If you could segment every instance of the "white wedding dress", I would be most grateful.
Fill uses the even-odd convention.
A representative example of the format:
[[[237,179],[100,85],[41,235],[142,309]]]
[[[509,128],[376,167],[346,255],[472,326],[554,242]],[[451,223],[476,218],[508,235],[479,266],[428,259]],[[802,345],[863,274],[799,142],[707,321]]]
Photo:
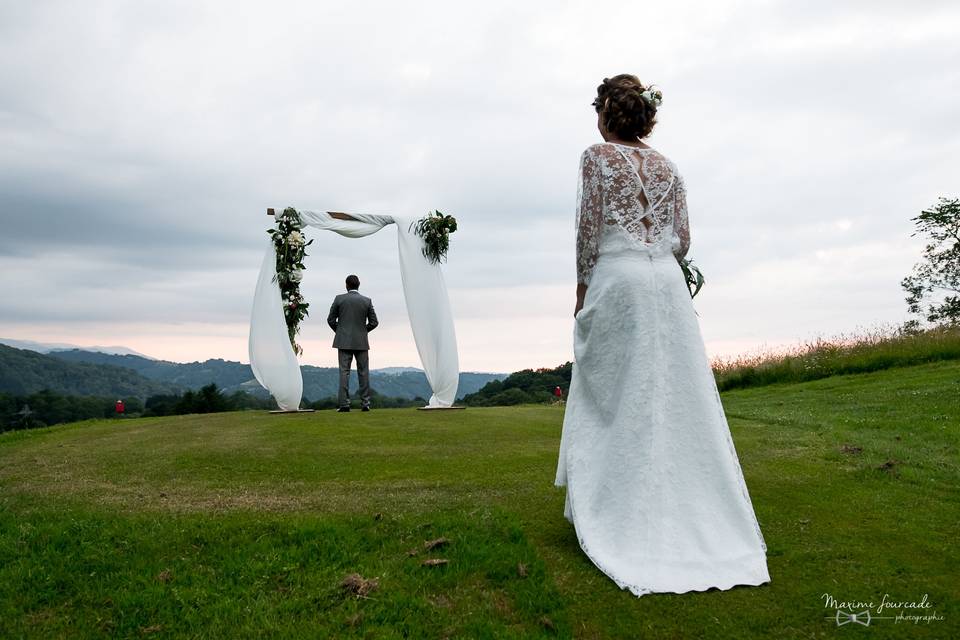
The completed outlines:
[[[582,548],[597,567],[620,586],[639,596],[657,592],[680,593],[769,582],[766,547],[743,477],[688,290],[677,259],[685,256],[690,244],[684,183],[674,163],[654,149],[602,142],[586,149],[581,158],[577,214],[577,281],[588,285],[583,308],[575,318],[574,343],[575,360],[563,425],[556,484],[567,487],[565,515],[574,525]]]

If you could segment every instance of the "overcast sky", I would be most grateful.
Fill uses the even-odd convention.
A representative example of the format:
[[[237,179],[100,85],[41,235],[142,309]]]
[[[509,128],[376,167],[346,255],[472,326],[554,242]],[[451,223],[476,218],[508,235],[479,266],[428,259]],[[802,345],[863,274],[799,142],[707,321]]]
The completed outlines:
[[[694,302],[710,356],[729,355],[907,319],[900,283],[923,249],[908,220],[941,196],[960,196],[960,4],[953,2],[430,2],[66,2],[0,0],[0,337],[130,347],[155,357],[184,362],[219,357],[247,362],[249,315],[257,271],[268,240],[266,206],[418,215],[437,208],[459,219],[446,269],[463,370],[504,371],[559,364],[571,358],[575,278],[573,221],[578,159],[584,147],[600,140],[591,102],[603,77],[629,72],[664,91],[659,123],[648,142],[676,161],[688,184],[693,258],[709,280]],[[336,366],[325,312],[347,273],[358,273],[382,323],[372,337],[371,366],[419,365],[400,289],[394,229],[353,241],[314,229],[303,292],[314,309],[302,328],[303,363]]]

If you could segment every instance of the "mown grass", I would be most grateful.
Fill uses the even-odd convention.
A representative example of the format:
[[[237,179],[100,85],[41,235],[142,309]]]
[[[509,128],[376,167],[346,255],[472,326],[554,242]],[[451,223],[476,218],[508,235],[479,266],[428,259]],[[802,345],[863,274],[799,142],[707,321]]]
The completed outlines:
[[[429,519],[400,516],[319,518],[293,514],[259,518],[232,512],[213,519],[140,514],[124,517],[77,508],[63,514],[25,523],[8,510],[2,516],[4,575],[4,638],[31,632],[38,637],[103,635],[138,636],[293,637],[441,637],[455,628],[469,637],[535,633],[541,625],[566,624],[557,590],[546,577],[543,563],[512,517],[477,509],[467,521],[459,514],[436,514]],[[352,572],[377,581],[377,588],[360,594],[342,588],[343,578]],[[422,541],[452,535],[452,543],[430,554]],[[449,561],[447,565],[423,566],[422,561],[435,557]]]
[[[821,336],[791,348],[758,351],[729,358],[716,358],[712,365],[719,390],[725,390],[760,386],[782,382],[803,382],[841,374],[862,373],[938,361],[960,359],[960,325],[944,325],[923,330],[911,330],[902,325],[882,325],[828,337]]]
[[[955,545],[960,512],[960,361],[945,361],[911,367],[726,392],[723,399],[754,506],[766,539],[772,582],[764,586],[635,597],[617,588],[585,558],[563,513],[563,492],[552,486],[563,409],[552,407],[473,408],[458,412],[388,411],[286,415],[239,413],[89,422],[0,435],[0,637],[571,638],[817,638],[852,632],[850,624],[838,629],[822,599],[827,592],[839,600],[920,600],[925,594],[941,620],[916,625],[879,619],[860,631],[877,638],[946,638],[960,636],[960,567]],[[380,582],[364,599],[341,590],[340,581],[353,571]],[[450,544],[428,553],[423,542],[443,536]],[[446,566],[422,566],[427,556],[448,559]]]

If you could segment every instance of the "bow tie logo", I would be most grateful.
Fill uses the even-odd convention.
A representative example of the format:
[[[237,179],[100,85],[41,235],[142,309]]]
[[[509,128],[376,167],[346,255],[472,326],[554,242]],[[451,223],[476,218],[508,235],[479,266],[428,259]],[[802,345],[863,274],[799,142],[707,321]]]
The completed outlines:
[[[858,613],[848,612],[838,609],[836,612],[836,623],[838,627],[848,623],[852,622],[861,624],[865,626],[869,626],[871,619],[869,610],[864,610]]]

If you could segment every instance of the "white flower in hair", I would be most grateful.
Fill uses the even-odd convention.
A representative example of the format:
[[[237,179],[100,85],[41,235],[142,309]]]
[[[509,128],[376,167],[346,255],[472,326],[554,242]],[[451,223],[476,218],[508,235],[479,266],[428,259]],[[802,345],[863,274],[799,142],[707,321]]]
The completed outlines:
[[[651,90],[649,88],[641,93],[641,97],[649,104],[658,109],[662,102],[662,92],[658,89]]]

